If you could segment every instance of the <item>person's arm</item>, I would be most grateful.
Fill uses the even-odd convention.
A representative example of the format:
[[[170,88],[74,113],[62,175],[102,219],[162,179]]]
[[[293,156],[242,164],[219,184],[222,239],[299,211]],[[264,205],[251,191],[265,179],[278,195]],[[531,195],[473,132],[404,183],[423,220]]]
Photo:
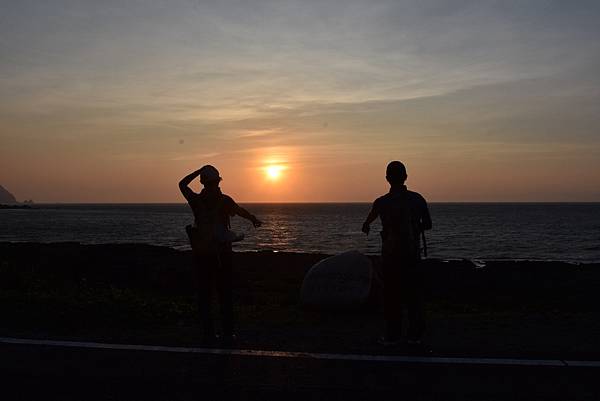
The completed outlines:
[[[200,170],[196,170],[183,178],[179,183],[179,188],[184,197],[189,201],[192,197],[193,197],[194,193],[189,186],[189,185],[194,179],[200,175]]]
[[[370,224],[377,218],[379,214],[376,207],[376,203],[375,201],[362,227],[362,232],[368,235],[370,231]]]
[[[246,219],[252,223],[255,228],[261,227],[262,223],[261,221],[245,209],[237,204],[230,196],[224,195],[225,200],[227,209],[231,216],[236,215]]]
[[[256,228],[260,227],[263,223],[257,218],[245,209],[242,207],[236,204],[235,213],[235,214],[252,222],[253,226]]]
[[[432,229],[432,222],[427,203],[423,197],[422,200],[422,205],[421,226],[421,230],[423,231]]]

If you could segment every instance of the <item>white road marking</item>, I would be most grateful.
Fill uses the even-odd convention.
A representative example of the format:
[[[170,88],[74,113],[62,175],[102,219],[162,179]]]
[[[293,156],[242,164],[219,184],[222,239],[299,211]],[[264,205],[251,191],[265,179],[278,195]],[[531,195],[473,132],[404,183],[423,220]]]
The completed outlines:
[[[600,361],[575,361],[567,360],[563,362],[568,366],[573,367],[600,367]]]
[[[506,365],[510,366],[559,367],[600,367],[600,361],[572,361],[537,359],[489,358],[454,357],[429,357],[415,356],[347,354],[300,352],[276,351],[237,349],[229,349],[188,347],[118,344],[91,342],[45,340],[0,337],[0,344],[37,345],[46,346],[94,349],[141,351],[179,353],[188,353],[212,355],[225,355],[258,357],[281,358],[316,359],[327,360],[368,361],[393,362],[427,364],[474,365],[486,365],[497,366]]]

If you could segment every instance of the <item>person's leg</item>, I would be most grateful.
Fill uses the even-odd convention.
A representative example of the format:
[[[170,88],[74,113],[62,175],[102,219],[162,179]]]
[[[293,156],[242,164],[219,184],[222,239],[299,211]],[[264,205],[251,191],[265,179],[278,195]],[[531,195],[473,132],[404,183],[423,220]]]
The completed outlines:
[[[408,281],[411,287],[407,289],[408,329],[408,339],[414,341],[421,341],[426,328],[425,317],[423,292],[424,290],[424,283],[423,274],[418,265],[414,265],[408,273]]]
[[[223,334],[225,337],[232,336],[234,331],[233,293],[232,289],[233,285],[232,280],[232,257],[233,255],[231,251],[220,252],[220,266],[217,271],[217,288],[220,304],[220,310],[223,330]]]
[[[396,341],[400,339],[401,333],[402,311],[400,285],[400,267],[397,262],[396,258],[390,255],[384,255],[382,262],[383,266],[384,296],[385,339],[388,341]]]
[[[213,276],[215,259],[214,255],[206,254],[201,255],[195,255],[195,266],[197,290],[197,301],[199,316],[202,325],[203,335],[206,341],[207,340],[214,338],[214,324],[211,311],[211,295],[213,283]]]

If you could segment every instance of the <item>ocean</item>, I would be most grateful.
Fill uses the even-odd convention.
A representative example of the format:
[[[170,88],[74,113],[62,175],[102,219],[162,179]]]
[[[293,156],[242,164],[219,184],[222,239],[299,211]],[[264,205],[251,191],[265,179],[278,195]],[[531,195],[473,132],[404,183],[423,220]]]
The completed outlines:
[[[572,262],[600,262],[600,203],[431,203],[430,207],[434,228],[427,233],[429,257],[448,259],[498,260],[556,260]],[[86,244],[107,243],[140,243],[172,247],[178,249],[190,249],[184,227],[192,222],[192,213],[186,204],[49,204],[36,206],[32,209],[12,209],[0,210],[0,241],[22,241],[45,242],[74,241]],[[379,222],[375,223],[368,238],[359,230],[370,207],[368,203],[278,204],[259,203],[242,205],[264,221],[263,227],[255,230],[250,223],[238,217],[232,219],[232,230],[245,234],[245,240],[234,245],[237,251],[255,251],[264,250],[334,254],[353,248],[368,254],[378,253],[380,249]]]

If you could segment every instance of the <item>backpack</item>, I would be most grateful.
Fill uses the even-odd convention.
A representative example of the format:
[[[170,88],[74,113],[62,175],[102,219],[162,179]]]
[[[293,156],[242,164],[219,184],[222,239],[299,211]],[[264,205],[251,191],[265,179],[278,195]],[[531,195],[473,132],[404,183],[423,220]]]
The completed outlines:
[[[420,256],[419,232],[417,216],[413,216],[410,200],[406,193],[393,195],[389,200],[388,207],[386,211],[388,215],[389,227],[386,227],[386,231],[382,233],[382,254],[384,255],[400,257],[409,260],[418,260]]]

